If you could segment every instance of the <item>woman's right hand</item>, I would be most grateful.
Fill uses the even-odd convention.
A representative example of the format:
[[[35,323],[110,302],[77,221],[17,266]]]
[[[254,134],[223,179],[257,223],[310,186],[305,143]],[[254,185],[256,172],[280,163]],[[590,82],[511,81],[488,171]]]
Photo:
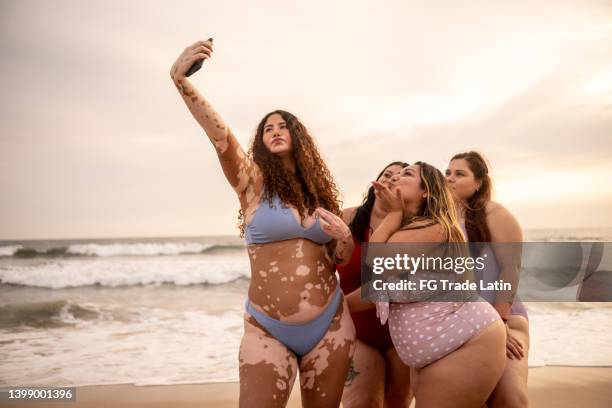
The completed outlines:
[[[381,325],[385,325],[388,319],[389,315],[389,302],[387,301],[377,301],[376,304],[376,316],[379,318]]]
[[[171,68],[170,74],[174,82],[175,81],[185,78],[186,73],[195,61],[202,59],[206,60],[211,57],[213,42],[212,37],[205,41],[199,41],[187,47],[179,56]]]
[[[375,190],[375,195],[377,200],[380,200],[380,204],[387,213],[397,211],[402,212],[403,208],[402,201],[399,189],[395,188],[393,192],[387,184],[381,183],[377,181],[373,181],[372,184]]]

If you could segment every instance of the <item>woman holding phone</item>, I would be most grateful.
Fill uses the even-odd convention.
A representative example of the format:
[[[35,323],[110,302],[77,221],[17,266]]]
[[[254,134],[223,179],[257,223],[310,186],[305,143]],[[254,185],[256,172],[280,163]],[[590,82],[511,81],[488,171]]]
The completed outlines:
[[[214,146],[225,176],[237,195],[240,206],[241,231],[246,239],[251,268],[251,277],[244,319],[244,334],[239,351],[240,407],[285,407],[298,371],[304,407],[337,407],[340,403],[342,392],[354,346],[354,326],[334,272],[334,264],[344,264],[350,259],[353,247],[350,230],[340,217],[337,187],[311,136],[297,117],[286,111],[276,110],[265,115],[259,123],[249,153],[245,153],[225,122],[185,75],[195,61],[209,59],[213,50],[212,40],[197,42],[186,48],[171,68],[171,77],[183,100]]]

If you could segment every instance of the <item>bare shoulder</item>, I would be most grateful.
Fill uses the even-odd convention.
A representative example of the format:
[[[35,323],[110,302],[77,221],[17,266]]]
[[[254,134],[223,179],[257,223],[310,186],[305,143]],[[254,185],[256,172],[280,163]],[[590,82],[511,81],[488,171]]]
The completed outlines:
[[[446,235],[443,228],[440,224],[436,223],[420,228],[405,228],[396,232],[389,238],[388,242],[446,242]]]
[[[347,224],[349,224],[353,219],[355,215],[358,208],[359,207],[350,207],[342,210],[342,220]]]
[[[501,212],[508,211],[503,205],[495,201],[490,200],[486,205],[485,210],[488,217],[491,214]]]
[[[516,219],[510,211],[500,203],[492,201],[489,201],[486,207],[486,212],[487,222],[503,222],[516,221]]]
[[[520,225],[518,221],[512,213],[504,206],[496,202],[490,201],[487,205],[486,209],[487,225],[489,228],[491,235],[491,240],[494,242],[518,242],[522,241],[522,233]]]

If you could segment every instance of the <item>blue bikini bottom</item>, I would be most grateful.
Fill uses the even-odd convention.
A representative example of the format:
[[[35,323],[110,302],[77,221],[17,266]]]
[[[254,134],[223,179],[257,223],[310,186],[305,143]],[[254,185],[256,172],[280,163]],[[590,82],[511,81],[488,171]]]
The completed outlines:
[[[341,290],[337,287],[332,300],[322,313],[314,319],[304,323],[297,323],[283,322],[272,318],[256,309],[247,298],[246,304],[246,311],[262,326],[274,337],[297,355],[302,356],[306,354],[313,349],[326,333],[336,312],[341,300]]]

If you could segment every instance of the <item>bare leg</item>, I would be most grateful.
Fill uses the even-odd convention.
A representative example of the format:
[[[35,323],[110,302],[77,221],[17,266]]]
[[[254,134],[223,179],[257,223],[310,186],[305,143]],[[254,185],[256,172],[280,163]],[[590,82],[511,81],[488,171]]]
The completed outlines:
[[[410,368],[402,362],[395,348],[393,347],[387,350],[385,357],[386,361],[386,372],[385,397],[385,406],[391,408],[408,408],[413,397],[413,392],[411,386]]]
[[[518,315],[511,315],[508,320],[508,328],[511,334],[522,343],[525,357],[520,360],[514,359],[507,359],[507,363],[503,375],[489,399],[488,406],[492,408],[524,408],[528,406],[527,384],[528,368],[529,334],[529,327],[528,320],[522,316]]]
[[[251,407],[285,407],[291,392],[297,372],[297,359],[293,353],[261,327],[257,321],[247,313],[245,313],[245,332],[241,342],[239,357],[240,391],[239,406],[244,408]]]
[[[355,329],[344,296],[342,301],[339,305],[335,315],[326,334],[312,350],[301,358],[300,365],[300,382],[303,407],[323,408],[328,407],[338,407],[341,401],[344,384],[346,380],[350,363],[354,350]]]
[[[471,339],[461,347],[448,355],[418,371],[418,378],[414,378],[415,395],[417,408],[480,408],[485,404],[488,397],[501,377],[504,370],[506,361],[505,350],[505,329],[502,321],[496,321],[486,328],[478,335]]]
[[[383,406],[385,387],[385,363],[383,357],[379,351],[356,339],[356,345],[348,376],[345,383],[342,399],[343,408],[379,408]]]

